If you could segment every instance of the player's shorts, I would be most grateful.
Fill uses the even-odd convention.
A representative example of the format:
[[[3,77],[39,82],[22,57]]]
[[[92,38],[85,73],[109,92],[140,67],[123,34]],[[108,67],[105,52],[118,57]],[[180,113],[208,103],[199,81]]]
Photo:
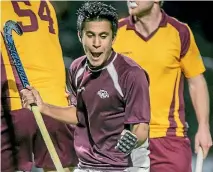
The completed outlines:
[[[107,170],[100,170],[92,169],[80,168],[80,167],[75,169],[74,172],[150,172],[150,160],[149,156],[150,152],[148,148],[149,148],[149,140],[147,139],[142,145],[134,149],[133,150],[130,155],[131,156],[132,166],[133,167],[129,167],[124,170],[111,170],[113,169]]]
[[[42,137],[42,136],[36,123],[32,112],[27,109],[23,109],[17,110],[11,112],[2,106],[1,111],[1,172],[14,172],[15,170],[28,171],[32,169],[33,164],[33,160],[32,153],[34,154],[34,159],[36,167],[49,169],[54,170],[55,168]],[[50,118],[51,117],[43,116],[47,129],[50,135],[60,159],[64,167],[77,166],[78,160],[74,150],[74,146],[73,137],[74,127],[62,123]]]
[[[190,144],[190,140],[186,137],[164,137],[162,138],[158,138],[150,139],[150,152],[151,168],[150,172],[192,172],[191,166],[192,158],[192,153]]]

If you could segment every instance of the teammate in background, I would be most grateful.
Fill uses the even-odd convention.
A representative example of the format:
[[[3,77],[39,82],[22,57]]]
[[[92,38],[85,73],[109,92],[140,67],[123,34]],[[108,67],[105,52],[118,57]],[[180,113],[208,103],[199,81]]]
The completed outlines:
[[[58,28],[56,16],[54,9],[50,2],[42,0],[43,1],[5,1],[1,2],[1,74],[1,160],[1,172],[12,172],[16,170],[27,171],[31,171],[33,164],[32,152],[34,155],[34,159],[36,167],[43,168],[47,171],[55,169],[54,165],[35,121],[33,114],[27,109],[22,109],[21,99],[19,93],[22,88],[21,83],[16,72],[13,64],[6,49],[3,38],[3,29],[4,23],[8,20],[13,20],[19,22],[24,32],[22,36],[17,35],[14,31],[13,37],[19,54],[30,83],[38,89],[44,100],[44,101],[54,105],[67,106],[68,102],[65,95],[65,69],[63,61],[61,48],[59,43],[58,34]],[[73,142],[73,128],[69,126],[45,116],[44,120],[57,152],[64,167],[76,166],[77,162],[77,158],[75,154]]]
[[[147,172],[149,168],[149,151],[147,150],[150,113],[148,83],[147,77],[143,69],[130,59],[117,53],[112,50],[112,45],[116,35],[118,24],[118,19],[116,11],[113,7],[100,2],[85,2],[78,11],[78,18],[77,22],[79,38],[83,46],[86,55],[79,58],[73,62],[70,69],[72,85],[72,106],[64,107],[49,105],[45,102],[34,88],[30,87],[22,90],[23,105],[26,109],[32,103],[36,103],[43,114],[63,122],[77,125],[75,131],[75,148],[79,161],[78,168],[74,172],[98,171],[121,171],[125,170],[135,172],[140,171]],[[132,132],[124,132],[123,138],[121,135],[125,128],[131,124]],[[133,134],[138,140],[136,144],[126,136]],[[135,152],[140,152],[139,156],[135,156]]]
[[[150,148],[151,172],[190,172],[191,168],[192,152],[191,154],[190,142],[187,136],[187,126],[185,120],[183,86],[184,76],[187,78],[191,97],[196,113],[199,125],[197,133],[195,137],[195,150],[198,151],[198,147],[201,146],[204,152],[204,157],[207,156],[209,149],[212,145],[212,141],[209,129],[209,97],[206,82],[203,76],[205,69],[201,56],[195,42],[192,32],[188,26],[169,16],[161,9],[161,1],[127,1],[130,16],[120,20],[117,38],[114,45],[114,50],[120,53],[128,55],[147,71],[150,78],[151,121],[150,124]]]

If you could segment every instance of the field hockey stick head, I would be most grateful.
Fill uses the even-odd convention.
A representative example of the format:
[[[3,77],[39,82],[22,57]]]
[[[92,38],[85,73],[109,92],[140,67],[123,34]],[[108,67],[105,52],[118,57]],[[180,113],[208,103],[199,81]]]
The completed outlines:
[[[12,35],[12,30],[14,30],[18,35],[22,35],[23,33],[21,26],[16,22],[11,20],[8,20],[4,25],[4,34],[7,34]]]
[[[3,29],[4,33],[4,38],[8,52],[11,57],[12,60],[14,64],[20,79],[24,89],[28,84],[29,86],[29,83],[25,72],[20,58],[16,49],[15,44],[13,39],[12,30],[14,30],[18,35],[22,35],[23,33],[21,26],[16,22],[11,20],[8,20],[5,24]]]

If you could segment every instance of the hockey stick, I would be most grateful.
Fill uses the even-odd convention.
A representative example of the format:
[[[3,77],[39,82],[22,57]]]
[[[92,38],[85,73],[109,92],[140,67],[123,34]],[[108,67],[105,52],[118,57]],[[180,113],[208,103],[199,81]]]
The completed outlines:
[[[196,165],[195,172],[202,172],[203,162],[203,151],[201,147],[200,146],[197,154]]]
[[[6,42],[6,46],[14,64],[22,84],[25,89],[29,83],[27,77],[22,64],[19,56],[16,49],[12,35],[12,30],[14,30],[18,35],[22,35],[24,33],[23,32],[20,26],[15,22],[11,20],[10,20],[6,22],[3,29],[5,42]],[[64,171],[61,163],[58,156],[48,132],[43,120],[41,113],[39,111],[37,106],[35,105],[31,105],[31,109],[34,115],[36,121],[44,140],[51,157],[56,168],[58,172],[62,172]]]

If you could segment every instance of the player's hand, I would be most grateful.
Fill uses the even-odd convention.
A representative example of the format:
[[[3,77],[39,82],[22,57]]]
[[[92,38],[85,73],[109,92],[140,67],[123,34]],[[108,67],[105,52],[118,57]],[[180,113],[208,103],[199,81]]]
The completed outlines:
[[[205,125],[199,125],[198,131],[197,132],[195,136],[195,152],[198,153],[199,146],[201,146],[202,150],[203,150],[204,158],[205,159],[207,157],[209,150],[212,145],[212,140],[209,128],[209,126]]]
[[[44,103],[38,91],[32,87],[30,86],[26,86],[26,88],[22,90],[21,91],[22,104],[24,108],[29,108],[27,109],[31,110],[31,105],[37,105],[41,113],[44,105]]]
[[[119,139],[117,144],[115,148],[119,150],[124,153],[128,154],[132,152],[131,151],[136,147],[138,141],[136,135],[135,135],[128,130],[123,130],[123,132],[121,134],[121,138]]]

